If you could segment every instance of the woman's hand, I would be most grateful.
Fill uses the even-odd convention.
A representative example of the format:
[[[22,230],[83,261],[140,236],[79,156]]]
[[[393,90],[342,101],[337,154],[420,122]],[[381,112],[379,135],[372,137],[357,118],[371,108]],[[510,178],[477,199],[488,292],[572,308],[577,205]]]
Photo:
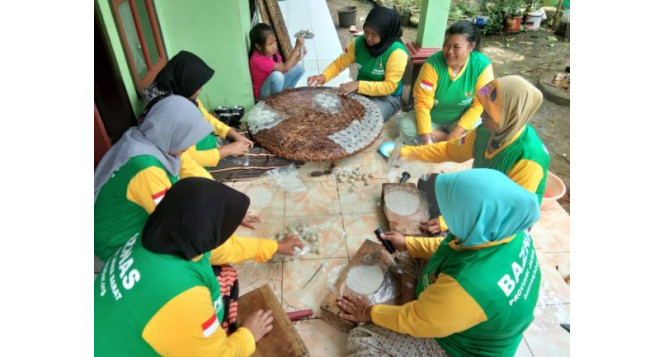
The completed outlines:
[[[274,319],[270,310],[266,311],[260,309],[249,315],[242,326],[248,329],[253,335],[256,343],[266,335],[266,334],[272,330],[273,326],[272,324]]]
[[[419,227],[422,232],[428,233],[433,235],[437,234],[441,232],[439,219],[438,218],[434,218],[428,221],[424,221],[419,223]]]
[[[255,145],[254,144],[251,140],[235,131],[234,129],[230,129],[228,136],[230,136],[235,142],[239,141],[247,143],[249,147],[253,147]]]
[[[432,132],[432,138],[434,142],[447,141],[449,138],[449,134],[443,131],[434,129]]]
[[[298,48],[304,46],[304,44],[305,40],[304,35],[301,35],[297,37],[296,41],[295,48]]]
[[[256,215],[247,214],[244,218],[240,224],[246,227],[251,229],[255,229],[254,223],[260,223],[261,221],[260,217]]]
[[[389,231],[382,234],[381,233],[381,238],[382,238],[391,242],[397,251],[404,251],[406,250],[405,237],[401,233]]]
[[[244,141],[235,141],[235,142],[221,146],[219,149],[220,155],[222,158],[230,155],[234,155],[238,156],[243,155],[247,153],[249,148],[249,144]]]
[[[355,92],[358,90],[359,86],[359,81],[353,81],[351,82],[345,83],[341,85],[340,84],[339,91],[341,95],[346,95],[350,93]]]
[[[298,237],[292,234],[288,234],[285,238],[278,243],[278,247],[277,252],[281,255],[286,255],[293,256],[295,246],[303,250],[304,246]]]
[[[425,145],[432,144],[433,142],[432,135],[430,134],[422,134],[424,135],[420,135],[420,140],[423,145]]]
[[[337,304],[344,313],[341,313],[340,316],[345,319],[356,322],[371,322],[371,310],[372,306],[365,296],[357,295],[351,293],[349,294],[343,295],[337,299]]]
[[[308,82],[308,86],[314,86],[323,85],[325,82],[325,76],[321,74],[320,75],[312,76],[308,77],[307,84]]]

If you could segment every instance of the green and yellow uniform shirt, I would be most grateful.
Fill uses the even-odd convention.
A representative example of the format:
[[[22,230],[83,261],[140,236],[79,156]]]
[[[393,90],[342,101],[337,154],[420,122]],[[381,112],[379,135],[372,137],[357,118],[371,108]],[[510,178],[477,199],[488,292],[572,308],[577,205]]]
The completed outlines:
[[[263,239],[241,238],[233,236],[218,248],[189,261],[172,255],[153,253],[142,246],[139,232],[115,252],[95,280],[95,356],[145,356],[149,355],[188,356],[250,356],[255,350],[255,339],[248,329],[241,327],[228,337],[221,326],[224,310],[219,285],[210,265],[236,263],[251,259],[260,262],[267,261],[277,251],[277,242]]]
[[[95,253],[101,260],[105,261],[123,244],[136,233],[142,231],[145,222],[167,191],[179,178],[193,177],[204,177],[212,179],[211,175],[199,165],[185,152],[180,159],[181,163],[180,176],[171,176],[158,159],[149,155],[140,155],[132,158],[115,172],[111,176],[100,190],[94,206],[94,245]]]
[[[413,92],[417,125],[419,135],[432,133],[431,121],[448,126],[457,121],[456,125],[460,126],[467,130],[471,129],[479,119],[483,109],[481,105],[474,97],[474,93],[494,79],[492,66],[488,57],[474,50],[469,56],[461,71],[454,77],[451,69],[447,64],[441,51],[432,55],[424,64],[413,87]]]
[[[486,151],[491,133],[482,125],[469,131],[466,135],[449,141],[420,146],[406,146],[401,149],[401,155],[407,160],[416,160],[437,163],[451,161],[460,163],[474,158],[473,168],[490,168],[504,173],[516,183],[525,189],[536,194],[541,204],[545,189],[550,157],[548,152],[532,127],[528,123],[511,141],[490,155]],[[441,229],[448,229],[445,223],[440,216]]]
[[[373,57],[369,54],[364,37],[360,36],[348,44],[344,54],[339,57],[323,71],[326,83],[335,77],[351,64],[358,63],[358,78],[359,84],[358,93],[369,96],[381,96],[392,95],[397,96],[401,94],[403,85],[402,78],[407,64],[408,56],[405,46],[400,42],[395,42],[383,53],[377,57]]]
[[[456,238],[449,234],[446,238],[406,238],[406,247],[411,257],[430,259],[419,281],[416,292],[417,299],[402,306],[376,305],[370,310],[373,323],[396,332],[424,338],[435,338],[450,356],[513,356],[516,352],[523,333],[534,318],[533,313],[537,301],[541,275],[532,239],[527,233],[520,233],[502,240],[467,248],[459,246]]]
[[[214,129],[212,133],[205,137],[195,145],[189,148],[186,152],[200,165],[207,168],[215,167],[218,165],[220,158],[216,137],[225,138],[231,128],[223,123],[208,112],[204,107],[200,99],[197,99],[197,105],[203,116],[213,127]]]
[[[111,176],[100,190],[94,206],[94,245],[95,255],[105,262],[121,246],[135,234],[142,231],[145,222],[172,184],[178,180],[178,176],[171,176],[161,163],[155,157],[148,155],[141,155],[132,158],[115,172]]]

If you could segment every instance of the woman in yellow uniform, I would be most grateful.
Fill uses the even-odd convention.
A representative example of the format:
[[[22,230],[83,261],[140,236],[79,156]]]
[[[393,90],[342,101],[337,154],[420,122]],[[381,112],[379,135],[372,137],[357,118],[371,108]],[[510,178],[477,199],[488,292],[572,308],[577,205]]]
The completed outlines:
[[[116,251],[95,280],[95,356],[142,356],[153,355],[182,356],[250,356],[255,350],[257,342],[272,329],[271,311],[254,311],[236,331],[225,332],[223,322],[228,315],[237,312],[237,306],[228,306],[211,265],[248,260],[267,261],[275,252],[292,255],[296,240],[285,240],[279,243],[263,239],[237,238],[232,235],[242,220],[249,205],[249,199],[246,195],[215,181],[202,178],[188,178],[175,183],[147,221],[142,232],[137,233]]]
[[[197,106],[201,114],[213,127],[211,133],[186,151],[202,166],[208,168],[217,166],[219,160],[229,155],[244,155],[253,144],[251,141],[210,114],[204,107],[198,96],[202,91],[202,87],[214,76],[214,71],[204,61],[194,54],[186,51],[181,51],[170,59],[156,77],[154,81],[144,92],[147,104],[143,112],[139,117],[139,121],[149,112],[152,106],[162,99],[173,94],[182,96],[191,100],[193,104]],[[235,142],[222,146],[218,145],[217,137],[231,139]]]
[[[180,178],[199,176],[211,179],[210,174],[190,157],[186,150],[211,132],[212,126],[202,118],[197,108],[186,98],[174,94],[155,104],[139,127],[133,127],[127,130],[119,141],[106,153],[94,172],[94,248],[96,256],[105,261],[123,244],[137,232],[141,231],[148,216],[163,197],[166,191]]]
[[[446,238],[425,238],[405,237],[393,231],[382,235],[400,251],[407,251],[411,257],[429,259],[428,263],[422,272],[414,276],[417,281],[414,299],[399,306],[377,304],[372,306],[365,296],[344,295],[338,302],[339,307],[346,312],[340,316],[352,321],[373,323],[358,326],[348,334],[346,356],[514,356],[521,340],[523,333],[534,319],[533,312],[537,302],[541,275],[533,242],[527,230],[539,217],[537,197],[516,184],[501,173],[488,169],[472,169],[466,171],[438,176],[436,180],[436,199],[444,218],[449,223],[450,233]]]
[[[533,128],[528,123],[540,106],[543,100],[542,92],[520,76],[506,76],[492,81],[475,94],[476,99],[483,107],[482,124],[471,130],[464,136],[450,141],[421,146],[403,146],[400,152],[402,159],[437,163],[449,161],[462,162],[473,159],[473,168],[491,168],[499,171],[527,190],[536,194],[541,204],[545,189],[550,157],[547,150]],[[442,230],[446,229],[444,219],[434,220],[428,222],[430,232],[435,233],[439,222]]]
[[[480,52],[480,30],[468,21],[461,20],[453,24],[446,32],[442,51],[434,54],[423,65],[413,88],[415,106],[414,111],[402,117],[399,124],[401,134],[408,145],[423,144],[454,139],[474,127],[478,123],[482,109],[481,105],[474,97],[474,93],[493,79],[493,71],[490,59]]]
[[[342,84],[339,89],[341,95],[345,95],[353,91],[366,96],[374,102],[380,110],[384,121],[388,120],[400,107],[400,98],[403,87],[402,78],[407,64],[408,56],[406,48],[400,38],[402,34],[400,16],[393,10],[378,5],[370,11],[364,24],[364,34],[349,43],[344,53],[325,69],[323,73],[308,78],[308,86],[322,85],[331,80],[353,63],[358,63],[358,71],[357,80]]]

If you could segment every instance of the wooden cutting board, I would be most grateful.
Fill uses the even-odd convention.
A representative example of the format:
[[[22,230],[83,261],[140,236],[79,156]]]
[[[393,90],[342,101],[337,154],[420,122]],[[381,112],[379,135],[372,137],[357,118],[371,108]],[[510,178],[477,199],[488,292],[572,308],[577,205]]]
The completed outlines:
[[[271,310],[274,318],[273,329],[258,342],[256,348],[256,352],[251,356],[258,357],[278,356],[291,357],[306,357],[310,356],[309,352],[303,341],[292,324],[271,288],[266,284],[238,298],[238,325],[241,325],[250,314],[260,309],[267,310]]]
[[[335,284],[335,289],[325,297],[321,305],[321,319],[332,326],[343,332],[348,332],[355,327],[357,323],[344,319],[339,316],[341,309],[337,306],[336,301],[339,295],[338,292],[341,291],[346,280],[349,271],[356,266],[363,264],[364,258],[368,256],[376,257],[380,259],[380,263],[388,266],[392,263],[392,259],[383,245],[380,243],[368,240],[365,240],[361,247],[352,259],[347,267],[340,274]],[[382,250],[385,254],[380,254]]]

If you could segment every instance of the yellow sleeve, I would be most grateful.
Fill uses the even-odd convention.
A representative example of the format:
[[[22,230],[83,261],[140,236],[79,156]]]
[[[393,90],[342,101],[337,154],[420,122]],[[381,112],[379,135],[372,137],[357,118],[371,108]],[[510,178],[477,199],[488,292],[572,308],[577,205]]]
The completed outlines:
[[[439,224],[441,232],[448,230],[448,227],[442,215],[441,215],[437,218],[439,218]]]
[[[218,148],[214,148],[205,150],[197,150],[195,144],[186,150],[186,153],[198,164],[203,167],[213,167],[217,166],[220,160],[220,153]]]
[[[171,183],[165,171],[157,167],[153,166],[142,170],[130,180],[127,190],[127,199],[137,204],[145,209],[148,214],[152,213],[165,194],[167,190],[171,187]]]
[[[213,179],[209,172],[194,160],[189,153],[190,148],[180,156],[181,161],[180,176],[181,179],[189,177],[202,177],[210,179]]]
[[[212,323],[212,328],[208,327],[207,331],[215,330],[211,335],[205,336],[203,326],[209,324],[211,319],[217,318],[208,287],[197,286],[185,291],[169,301],[152,317],[142,332],[142,338],[160,355],[177,356],[251,356],[255,351],[256,345],[253,335],[248,329],[241,327],[234,333],[227,337],[224,329],[219,326],[220,321]],[[216,323],[216,330],[213,329]]]
[[[528,191],[534,193],[539,185],[544,175],[543,168],[539,164],[534,161],[528,160],[520,160],[515,165],[507,174],[508,177],[516,183]]]
[[[417,131],[419,135],[428,134],[432,132],[430,111],[434,104],[436,90],[438,82],[438,74],[433,66],[428,63],[424,63],[413,87],[414,107],[417,125]]]
[[[358,93],[371,96],[383,96],[392,94],[397,89],[399,82],[402,78],[408,61],[408,54],[404,51],[399,49],[392,52],[388,58],[385,70],[385,77],[383,81],[359,81]]]
[[[450,141],[445,141],[432,144],[417,146],[403,146],[400,151],[402,157],[406,160],[416,160],[426,162],[439,163],[449,161],[461,163],[473,158],[473,147],[477,129],[473,129],[464,135],[456,138]]]
[[[406,237],[406,248],[409,254],[413,258],[424,258],[429,259],[436,251],[444,239],[443,237],[429,238]]]
[[[212,265],[239,263],[252,259],[257,262],[265,262],[271,258],[276,252],[278,247],[278,242],[273,240],[254,238],[238,237],[234,234],[230,238],[217,248],[211,251],[210,260]]]
[[[476,96],[475,96],[471,105],[464,113],[461,117],[457,125],[461,126],[466,130],[470,130],[478,120],[482,114],[483,108]],[[475,86],[475,92],[479,91],[479,89],[483,87],[494,79],[493,72],[491,63],[485,69],[479,76]]]
[[[197,99],[197,104],[204,118],[214,127],[213,134],[220,137],[225,138],[227,134],[230,129],[230,127],[225,124],[208,112],[204,107],[200,99]]]
[[[351,41],[346,48],[345,53],[341,54],[338,58],[325,69],[322,74],[325,76],[325,82],[328,82],[335,77],[351,64],[355,62],[355,57],[354,48],[355,42]]]
[[[439,338],[463,331],[487,320],[486,314],[477,302],[451,277],[445,274],[440,274],[436,282],[423,291],[417,299],[401,306],[383,305],[375,305],[370,312],[373,323],[399,333],[408,334],[415,337],[424,338]]]

